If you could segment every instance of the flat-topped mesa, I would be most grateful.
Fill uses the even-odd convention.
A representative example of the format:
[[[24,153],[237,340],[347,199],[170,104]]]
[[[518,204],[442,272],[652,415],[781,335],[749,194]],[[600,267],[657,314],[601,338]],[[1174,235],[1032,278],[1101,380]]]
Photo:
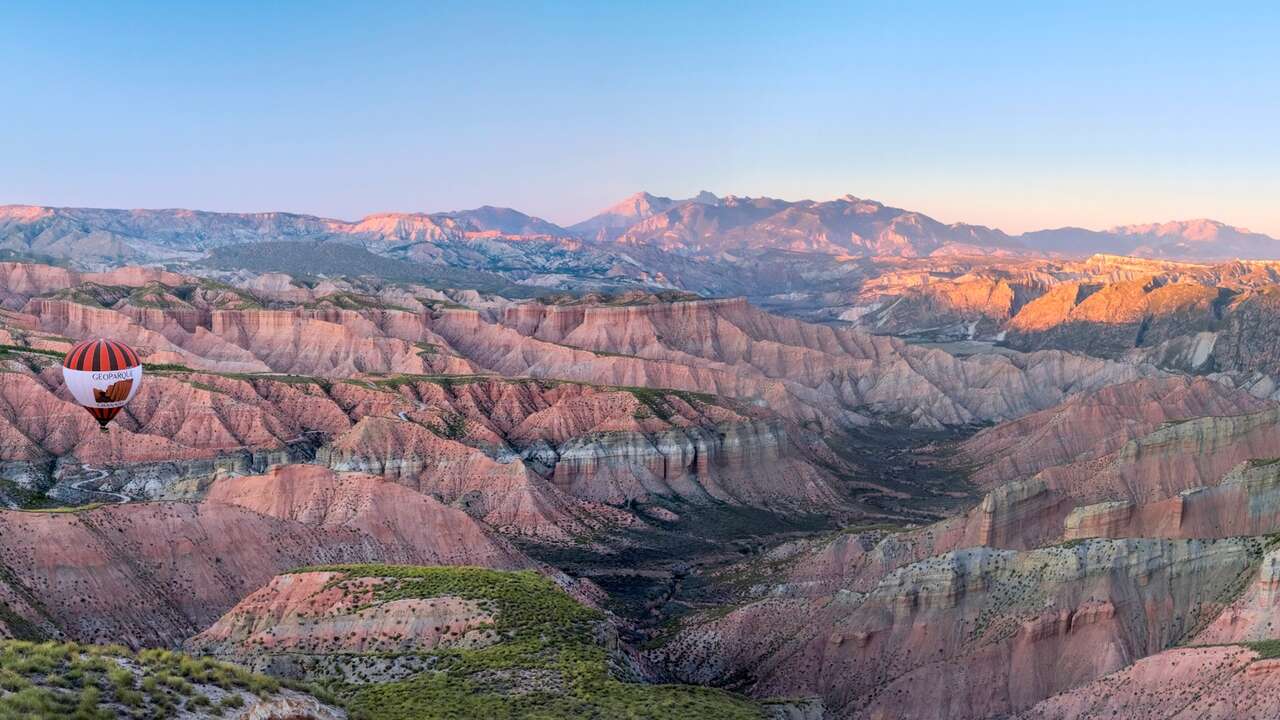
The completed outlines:
[[[114,285],[132,287],[143,287],[149,284],[156,283],[169,286],[176,286],[188,281],[190,277],[154,267],[124,266],[101,272],[79,274],[78,282],[89,282],[105,285]]]
[[[136,325],[134,320],[127,315],[113,309],[96,307],[60,299],[35,298],[28,301],[21,311],[39,319],[41,327],[51,332],[65,333],[73,337],[87,337],[93,332],[120,338],[130,337],[130,344],[139,344],[132,339],[158,341],[155,337]],[[163,348],[167,349],[172,346],[165,341]]]
[[[31,297],[71,288],[82,283],[134,287],[142,287],[152,283],[160,283],[168,285],[178,285],[188,280],[185,276],[156,268],[132,266],[120,267],[106,272],[84,273],[60,267],[33,263],[0,262],[0,292],[13,296]]]
[[[66,338],[78,339],[108,336],[127,343],[141,354],[144,361],[176,363],[213,370],[233,372],[265,372],[271,369],[245,348],[230,343],[205,330],[211,322],[208,312],[197,309],[159,309],[124,306],[118,309],[95,307],[65,300],[35,298],[26,303],[22,311],[31,317],[40,330]]]
[[[750,308],[745,297],[620,305],[580,305],[560,306],[537,303],[525,303],[505,308],[500,323],[525,335],[549,342],[620,354],[634,354],[651,345],[660,345],[664,339],[661,329],[652,326],[667,324],[673,327],[704,323],[706,315],[720,310],[735,311]]]
[[[170,330],[174,325],[184,334],[195,334],[199,328],[209,329],[212,325],[212,311],[199,308],[160,308],[125,305],[115,309],[144,328],[158,332],[170,339]]]
[[[63,268],[46,265],[28,263],[0,262],[0,306],[15,309],[31,297],[71,287],[79,282],[79,273]]]

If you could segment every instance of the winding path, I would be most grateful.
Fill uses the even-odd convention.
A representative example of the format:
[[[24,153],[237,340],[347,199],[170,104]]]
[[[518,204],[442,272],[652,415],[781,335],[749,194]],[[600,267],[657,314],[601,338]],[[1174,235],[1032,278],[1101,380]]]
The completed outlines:
[[[124,494],[111,491],[105,491],[94,488],[88,488],[84,486],[93,483],[100,483],[110,476],[110,471],[85,465],[83,469],[98,475],[76,481],[69,484],[73,489],[94,496],[104,496],[110,498],[112,502],[123,504],[129,502],[133,499]]]

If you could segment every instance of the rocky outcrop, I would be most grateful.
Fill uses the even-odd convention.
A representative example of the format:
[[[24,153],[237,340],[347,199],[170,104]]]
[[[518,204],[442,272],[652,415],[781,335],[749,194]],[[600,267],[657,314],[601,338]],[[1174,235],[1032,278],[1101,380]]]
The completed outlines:
[[[238,720],[345,720],[347,714],[341,709],[326,705],[314,698],[286,691],[283,695],[259,700],[251,704],[238,716]],[[226,716],[219,713],[219,717]]]
[[[778,586],[778,595],[749,604],[722,617],[688,623],[660,653],[685,681],[731,682],[759,696],[819,694],[840,718],[981,718],[1029,709],[1042,699],[1109,673],[1184,639],[1220,609],[1218,597],[1249,574],[1262,549],[1253,541],[1191,541],[1121,540],[1018,552],[976,548],[945,553],[892,571],[864,591],[845,586],[835,591]]]
[[[1099,503],[1075,508],[1064,521],[1064,539],[1092,537],[1191,537],[1208,538],[1270,534],[1280,528],[1280,469],[1275,460],[1243,462],[1225,476],[1219,485],[1185,490],[1170,498],[1139,504],[1126,500]]]
[[[372,472],[466,510],[471,515],[504,532],[534,539],[567,541],[613,525],[624,525],[632,521],[629,514],[605,505],[580,502],[540,476],[513,454],[499,461],[474,448],[440,436],[422,426],[376,417],[367,417],[317,452],[316,461],[336,469]]]
[[[273,465],[311,461],[337,470],[375,473],[464,508],[505,532],[560,541],[633,520],[630,514],[611,507],[665,500],[702,504],[725,503],[801,513],[832,511],[844,504],[831,469],[844,465],[811,434],[764,409],[707,396],[639,389],[600,388],[580,384],[476,378],[438,379],[413,376],[337,383],[315,378],[229,375],[171,370],[150,373],[138,395],[105,435],[90,416],[61,395],[60,377],[46,356],[30,355],[27,360],[47,365],[36,372],[20,364],[0,390],[0,431],[11,437],[0,457],[7,463],[5,475],[30,492],[82,503],[101,491],[137,498],[198,498],[217,476],[262,472]]]
[[[782,422],[752,422],[706,428],[692,428],[654,433],[620,432],[568,441],[555,449],[558,457],[550,480],[574,497],[617,505],[636,500],[645,501],[655,498],[674,498],[694,503],[723,502],[793,511],[798,508],[835,507],[840,501],[829,473],[820,469],[790,438]]]
[[[1237,597],[1203,630],[1196,636],[1195,641],[1200,644],[1217,644],[1280,639],[1280,627],[1276,622],[1277,612],[1280,608],[1280,551],[1271,550],[1261,560],[1256,573],[1242,593]]]

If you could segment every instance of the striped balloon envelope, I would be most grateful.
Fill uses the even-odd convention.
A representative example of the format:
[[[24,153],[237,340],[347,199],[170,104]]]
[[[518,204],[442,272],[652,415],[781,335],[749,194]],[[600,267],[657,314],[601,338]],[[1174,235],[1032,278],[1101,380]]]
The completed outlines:
[[[140,359],[133,349],[121,342],[103,339],[95,339],[79,343],[68,352],[63,361],[63,373],[64,383],[78,404],[83,405],[99,423],[102,431],[106,433],[107,425],[134,396],[140,386],[143,370]]]

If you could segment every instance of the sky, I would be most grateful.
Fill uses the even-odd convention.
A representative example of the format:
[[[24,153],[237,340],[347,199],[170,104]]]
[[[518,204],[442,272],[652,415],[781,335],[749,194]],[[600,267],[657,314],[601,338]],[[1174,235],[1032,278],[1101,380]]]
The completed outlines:
[[[286,210],[349,219],[381,211],[439,211],[500,204],[568,225],[638,190],[681,198],[705,189],[720,194],[825,199],[851,194],[927,213],[944,222],[978,222],[1011,232],[1068,225],[1092,226],[1209,217],[1280,237],[1280,11],[1275,3],[964,3],[448,2],[66,2],[0,4],[0,202],[97,207],[182,207],[228,211]]]

